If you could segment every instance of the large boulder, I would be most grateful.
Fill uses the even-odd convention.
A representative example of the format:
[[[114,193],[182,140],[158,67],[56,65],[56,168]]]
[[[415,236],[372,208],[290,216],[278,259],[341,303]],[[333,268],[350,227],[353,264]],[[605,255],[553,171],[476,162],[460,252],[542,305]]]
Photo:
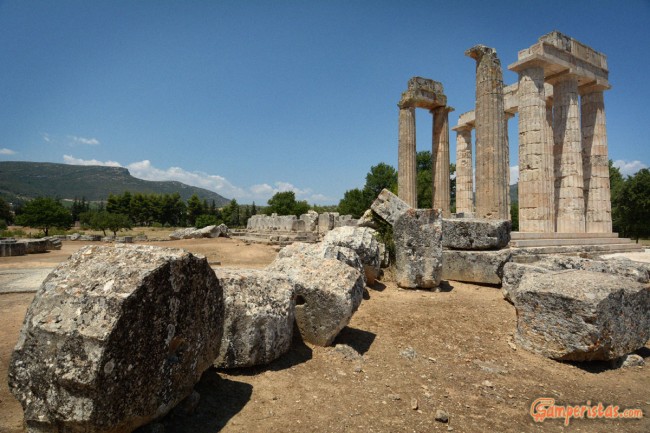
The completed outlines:
[[[328,232],[321,243],[349,248],[357,253],[364,267],[366,280],[369,284],[373,284],[380,273],[381,258],[379,252],[379,243],[376,238],[378,232],[367,227],[358,227],[347,226],[343,227],[338,227]]]
[[[359,271],[366,282],[365,272],[365,268],[358,255],[354,250],[342,246],[325,243],[312,243],[294,242],[280,250],[277,257],[282,258],[301,256],[309,256],[317,258],[325,258],[338,260]]]
[[[292,284],[286,276],[278,273],[260,270],[217,268],[215,272],[223,289],[225,315],[224,320],[224,331],[218,356],[214,362],[215,367],[225,368],[246,367],[267,364],[278,358],[289,350],[292,341],[295,303]]]
[[[403,288],[433,288],[439,286],[442,274],[443,254],[441,239],[442,235],[442,224],[441,211],[434,209],[414,209],[410,208],[398,216],[393,225],[393,236],[395,244],[395,274],[397,285]]]
[[[169,238],[173,240],[190,239],[195,238],[202,237],[202,235],[196,233],[197,228],[192,227],[188,227],[190,228],[185,228],[179,229],[169,234]]]
[[[218,354],[223,328],[223,311],[222,290],[206,259],[182,250],[145,246],[85,246],[52,271],[42,284],[27,312],[24,324],[10,362],[8,386],[23,406],[26,425],[29,432],[127,432],[162,416],[192,392],[193,387]]]
[[[486,219],[472,218],[453,218],[449,219],[445,218],[442,224],[443,236],[442,240],[444,248],[463,250],[483,250],[498,249],[506,247],[510,240],[511,226],[511,222],[507,220]]]
[[[384,220],[391,225],[394,225],[399,215],[407,210],[411,208],[409,205],[387,189],[383,189],[372,204],[370,209],[373,211]]]
[[[510,261],[512,256],[509,249],[489,251],[475,251],[443,250],[443,263],[442,278],[449,280],[478,283],[483,284],[501,284],[504,272],[504,266]]]
[[[330,345],[338,334],[348,323],[362,300],[364,287],[363,275],[355,269],[335,259],[324,259],[305,255],[296,257],[277,258],[266,270],[282,273],[291,280],[296,298],[295,318],[302,337],[305,341],[322,346]]]
[[[632,261],[627,259],[596,260],[569,256],[547,255],[531,261],[526,260],[526,256],[516,256],[513,261],[504,266],[502,290],[505,299],[512,303],[518,289],[520,281],[526,273],[544,274],[556,271],[569,270],[581,270],[616,275],[632,279],[641,283],[650,283],[650,264]]]
[[[577,361],[612,360],[643,347],[650,338],[650,289],[647,285],[622,276],[577,270],[550,272],[542,276],[534,273],[525,273],[519,284],[517,296],[513,298],[517,314],[517,329],[515,340],[517,344],[528,350],[553,359]]]
[[[228,227],[224,223],[219,225],[212,225],[204,227],[195,231],[195,236],[198,237],[215,238],[220,237],[228,237],[229,231]]]

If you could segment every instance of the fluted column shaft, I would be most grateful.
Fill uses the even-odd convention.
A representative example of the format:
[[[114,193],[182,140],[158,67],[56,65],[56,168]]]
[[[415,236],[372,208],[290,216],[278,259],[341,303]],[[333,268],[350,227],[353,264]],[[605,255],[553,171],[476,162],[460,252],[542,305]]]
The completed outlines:
[[[555,230],[553,145],[552,137],[548,137],[549,130],[544,85],[544,70],[540,67],[532,67],[519,72],[518,94],[519,98],[519,184],[518,188],[519,204],[519,232],[538,232],[549,233]]]
[[[435,209],[442,209],[443,216],[447,217],[450,216],[450,174],[449,131],[448,114],[451,108],[444,106],[432,109],[433,119],[432,150],[432,167],[434,171],[432,178],[432,207]]]
[[[510,173],[509,160],[510,162],[509,153],[509,141],[508,122],[510,118],[514,117],[514,114],[506,112],[504,114],[504,123],[505,145],[505,156],[502,160],[504,167],[503,169],[506,176],[505,182],[507,187],[506,202],[507,212],[508,210],[507,219],[511,221],[511,208],[510,185]]]
[[[556,231],[562,233],[583,233],[585,229],[584,187],[580,119],[580,111],[577,78],[569,75],[560,79],[554,83],[553,111],[555,186]]]
[[[509,219],[507,174],[504,169],[509,165],[507,147],[506,148],[502,71],[500,62],[494,49],[479,45],[468,50],[466,54],[476,60],[476,205],[476,216],[480,218]]]
[[[401,107],[399,111],[399,132],[398,155],[398,196],[410,206],[417,209],[417,185],[416,162],[416,140],[415,111],[415,107]]]
[[[586,233],[612,233],[611,198],[609,177],[608,148],[603,92],[597,90],[581,95],[581,121],[583,156],[585,211]]]
[[[473,170],[472,153],[471,128],[457,130],[456,143],[456,212],[461,213],[473,213]]]

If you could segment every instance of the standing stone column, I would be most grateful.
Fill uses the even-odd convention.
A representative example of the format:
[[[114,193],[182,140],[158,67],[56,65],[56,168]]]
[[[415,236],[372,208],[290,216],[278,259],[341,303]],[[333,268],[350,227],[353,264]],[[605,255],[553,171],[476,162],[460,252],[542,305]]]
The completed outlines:
[[[462,129],[457,129],[456,144],[456,211],[459,213],[473,213],[473,170],[472,153],[471,128],[464,128]]]
[[[415,107],[400,107],[399,116],[399,133],[398,156],[398,196],[410,206],[417,209],[417,186],[416,163],[416,139],[415,116]]]
[[[501,65],[494,49],[482,45],[478,45],[465,51],[466,55],[476,60],[476,181],[476,216],[480,218],[509,219],[507,175],[504,170],[509,166],[505,135],[503,84]]]
[[[547,122],[547,111],[544,84],[544,70],[540,67],[530,67],[519,72],[518,92],[519,100],[519,203],[519,232],[536,232],[549,233],[555,230],[553,146],[552,140],[548,138],[549,126]]]
[[[505,112],[504,115],[504,122],[505,144],[505,157],[502,161],[504,165],[503,169],[506,175],[506,180],[505,180],[507,188],[506,201],[506,205],[508,213],[507,218],[509,220],[511,220],[511,208],[510,185],[509,147],[509,143],[508,120],[515,116],[513,113]]]
[[[586,232],[591,233],[612,233],[611,200],[609,177],[608,150],[603,90],[593,90],[581,96],[581,120],[583,155],[584,185]]]
[[[432,167],[433,171],[432,182],[432,205],[433,209],[442,209],[443,217],[450,217],[450,171],[449,134],[448,113],[454,109],[446,106],[440,106],[431,111],[434,118],[433,123],[432,146]]]
[[[577,77],[568,74],[554,81],[553,113],[555,176],[555,203],[557,232],[564,233],[584,233],[585,228],[583,164],[582,155],[578,86]]]

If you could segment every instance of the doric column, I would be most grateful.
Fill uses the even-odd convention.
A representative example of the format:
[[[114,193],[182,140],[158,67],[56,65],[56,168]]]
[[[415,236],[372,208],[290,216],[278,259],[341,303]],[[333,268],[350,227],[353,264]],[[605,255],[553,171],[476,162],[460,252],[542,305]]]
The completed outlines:
[[[466,55],[476,60],[476,198],[475,215],[480,218],[509,219],[507,174],[503,171],[509,166],[505,135],[503,84],[501,65],[494,49],[482,45],[478,45],[466,51]]]
[[[562,233],[581,233],[585,232],[583,163],[582,154],[578,86],[577,77],[567,74],[555,80],[554,84],[553,110],[555,189],[556,231]]]
[[[611,200],[609,177],[608,149],[603,91],[599,89],[589,89],[588,93],[583,93],[581,97],[581,121],[583,156],[586,233],[612,233]]]
[[[519,232],[538,232],[549,233],[555,231],[554,211],[554,185],[553,144],[552,137],[548,137],[549,127],[547,120],[547,111],[544,84],[544,70],[540,67],[532,67],[519,71],[518,85],[519,109],[519,183],[518,187],[519,205]]]
[[[473,170],[472,153],[471,128],[456,129],[456,145],[456,213],[473,213]]]
[[[415,107],[400,107],[399,114],[399,132],[398,155],[398,196],[413,208],[417,208],[417,186],[416,163],[416,139],[415,116]]]
[[[446,106],[440,106],[431,111],[433,118],[432,151],[432,167],[433,171],[432,182],[432,205],[433,209],[442,209],[444,218],[450,216],[450,171],[449,134],[448,113],[454,109]]]
[[[505,144],[505,158],[503,158],[504,170],[506,177],[507,192],[506,197],[506,206],[508,211],[508,215],[507,219],[511,221],[511,208],[510,185],[510,178],[509,155],[509,141],[508,122],[514,115],[513,113],[505,112],[504,115],[504,122]]]

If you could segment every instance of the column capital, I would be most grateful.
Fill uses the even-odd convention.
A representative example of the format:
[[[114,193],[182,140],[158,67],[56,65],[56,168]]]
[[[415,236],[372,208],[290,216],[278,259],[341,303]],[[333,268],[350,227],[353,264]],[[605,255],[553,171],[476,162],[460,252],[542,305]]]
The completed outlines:
[[[545,77],[545,81],[550,84],[555,85],[561,82],[567,81],[574,80],[578,82],[579,75],[570,71],[571,70],[566,70],[559,73]]]
[[[455,111],[455,108],[450,106],[440,106],[430,110],[431,115],[432,114],[439,113],[449,113]]]

